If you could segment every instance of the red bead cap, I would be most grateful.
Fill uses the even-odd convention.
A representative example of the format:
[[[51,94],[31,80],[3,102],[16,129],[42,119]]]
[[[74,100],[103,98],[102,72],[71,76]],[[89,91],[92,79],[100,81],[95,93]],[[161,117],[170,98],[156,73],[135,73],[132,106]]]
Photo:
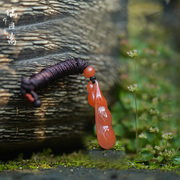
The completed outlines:
[[[83,73],[86,78],[94,77],[95,75],[95,71],[93,67],[89,66],[88,67],[84,69]]]
[[[33,103],[34,101],[34,99],[31,94],[27,93],[26,93],[24,97],[30,102]]]

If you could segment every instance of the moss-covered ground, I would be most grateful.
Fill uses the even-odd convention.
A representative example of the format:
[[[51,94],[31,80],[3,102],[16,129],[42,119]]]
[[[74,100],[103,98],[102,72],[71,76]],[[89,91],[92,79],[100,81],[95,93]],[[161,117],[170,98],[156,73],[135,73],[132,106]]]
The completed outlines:
[[[164,171],[172,171],[176,170],[180,168],[180,166],[172,163],[162,164],[158,164],[154,162],[143,161],[135,159],[134,160],[134,156],[129,155],[129,156],[125,155],[124,147],[117,141],[115,146],[110,150],[102,150],[98,144],[97,140],[92,136],[87,138],[88,142],[87,149],[85,150],[81,150],[67,154],[55,155],[54,156],[51,149],[47,149],[40,153],[33,154],[30,159],[24,159],[21,153],[18,158],[14,160],[12,160],[5,162],[0,162],[0,171],[9,170],[33,170],[35,171],[45,169],[52,169],[56,168],[60,166],[69,167],[81,167],[86,168],[109,169],[123,170],[134,169],[157,169]]]

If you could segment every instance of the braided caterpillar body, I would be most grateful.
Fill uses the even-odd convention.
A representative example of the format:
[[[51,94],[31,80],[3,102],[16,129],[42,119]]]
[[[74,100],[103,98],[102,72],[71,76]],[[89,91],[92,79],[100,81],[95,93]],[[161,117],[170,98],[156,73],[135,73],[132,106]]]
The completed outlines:
[[[37,93],[35,91],[42,88],[47,86],[50,83],[58,79],[68,75],[82,74],[84,69],[90,64],[86,61],[85,61],[78,58],[76,59],[71,59],[61,62],[49,67],[42,69],[39,73],[35,74],[34,74],[28,79],[27,79],[24,77],[22,77],[21,82],[21,94],[27,98],[35,107],[39,107],[41,106],[41,102],[38,97]]]

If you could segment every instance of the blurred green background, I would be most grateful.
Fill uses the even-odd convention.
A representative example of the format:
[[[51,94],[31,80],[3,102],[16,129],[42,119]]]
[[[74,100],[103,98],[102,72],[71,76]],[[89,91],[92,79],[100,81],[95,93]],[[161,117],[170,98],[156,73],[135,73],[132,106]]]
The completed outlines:
[[[180,114],[179,109],[180,102],[179,93],[180,88],[179,77],[180,65],[179,61],[180,57],[179,49],[179,36],[180,24],[179,20],[180,14],[180,5],[179,1],[161,0],[157,1],[149,0],[130,0],[128,7],[128,28],[127,26],[128,35],[122,38],[120,42],[120,61],[121,65],[119,70],[120,74],[120,84],[116,92],[117,101],[111,108],[113,120],[113,126],[120,143],[124,145],[127,153],[135,153],[136,149],[135,122],[135,101],[133,93],[128,90],[127,86],[136,84],[138,85],[137,96],[138,131],[139,138],[138,139],[139,150],[141,155],[148,154],[150,158],[159,156],[167,151],[175,153],[180,144],[180,140],[179,131],[180,133],[179,118]],[[132,58],[128,56],[127,52],[135,49],[138,51],[138,56]],[[159,132],[154,134],[150,129],[151,128],[158,128]],[[173,139],[171,136],[168,140],[162,135],[172,135],[164,133],[172,133]],[[135,69],[135,61],[136,63],[136,72]],[[161,148],[158,152],[157,148]]]

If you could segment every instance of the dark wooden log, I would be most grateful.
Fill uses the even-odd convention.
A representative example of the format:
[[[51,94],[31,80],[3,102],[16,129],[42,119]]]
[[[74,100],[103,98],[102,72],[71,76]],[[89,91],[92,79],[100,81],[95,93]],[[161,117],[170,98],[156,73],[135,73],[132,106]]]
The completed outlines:
[[[69,140],[80,138],[88,125],[88,121],[94,116],[93,108],[88,105],[86,87],[88,80],[81,75],[73,75],[65,77],[50,85],[46,88],[38,91],[39,98],[43,101],[41,108],[34,108],[24,99],[20,96],[20,84],[22,76],[29,77],[34,73],[38,72],[43,68],[52,65],[70,58],[80,58],[89,61],[96,71],[96,76],[101,86],[104,95],[106,96],[118,78],[117,62],[118,62],[119,37],[125,34],[126,30],[127,13],[126,12],[127,0],[94,0],[90,1],[86,0],[82,1],[72,0],[73,1],[63,0],[42,1],[36,0],[11,0],[0,2],[0,34],[1,39],[0,44],[0,151],[6,151],[12,149],[20,149],[23,147],[33,148],[35,146],[44,146],[44,143],[49,144],[55,140],[63,145],[68,144]],[[18,14],[17,18],[7,18],[7,25],[14,19],[15,25],[15,29],[11,31],[15,34],[16,45],[8,44],[8,39],[4,39],[4,28],[8,28],[3,19],[7,17],[6,10],[13,8],[17,9],[14,12]]]

